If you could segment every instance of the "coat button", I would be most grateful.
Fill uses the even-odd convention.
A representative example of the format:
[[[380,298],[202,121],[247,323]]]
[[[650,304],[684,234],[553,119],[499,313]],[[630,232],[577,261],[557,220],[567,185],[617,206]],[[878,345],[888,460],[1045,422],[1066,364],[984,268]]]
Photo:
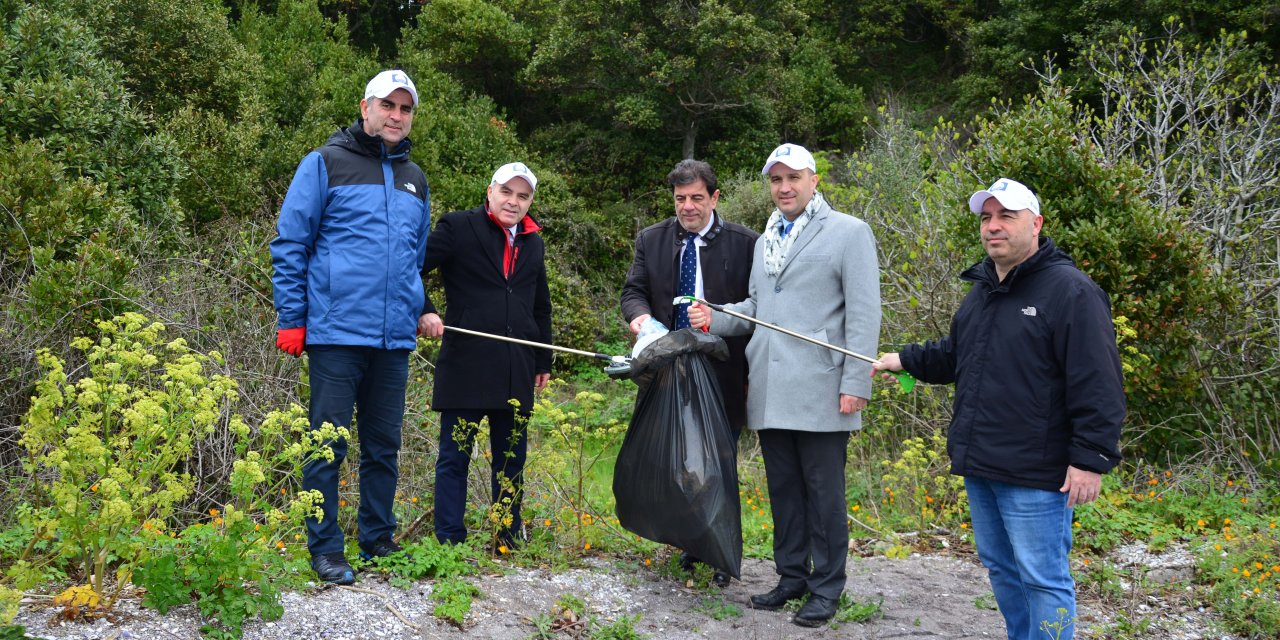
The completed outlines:
[[[775,286],[775,290],[774,288],[775,293],[780,293],[781,291],[781,287],[779,286]]]

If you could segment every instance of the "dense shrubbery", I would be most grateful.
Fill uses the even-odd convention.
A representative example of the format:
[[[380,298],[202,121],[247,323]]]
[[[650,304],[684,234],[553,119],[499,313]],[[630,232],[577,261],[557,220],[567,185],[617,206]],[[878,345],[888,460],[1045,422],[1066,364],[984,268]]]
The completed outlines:
[[[1037,187],[1045,204],[1046,230],[1111,296],[1124,352],[1131,418],[1125,445],[1135,466],[1157,458],[1223,464],[1263,495],[1280,458],[1274,375],[1280,360],[1276,286],[1280,89],[1273,66],[1275,21],[1245,1],[1171,8],[1207,18],[1149,41],[1127,27],[1156,25],[1165,12],[1145,6],[1129,21],[1090,22],[1093,5],[1023,6],[997,17],[975,4],[893,3],[587,2],[453,0],[395,8],[298,0],[273,2],[0,0],[0,443],[0,472],[10,490],[0,497],[0,558],[22,584],[68,571],[101,589],[109,575],[150,582],[157,607],[218,591],[201,605],[229,622],[256,596],[271,602],[270,570],[289,557],[263,553],[264,512],[289,476],[266,472],[273,494],[246,490],[243,439],[229,431],[233,412],[252,425],[306,395],[305,366],[274,351],[268,251],[278,204],[300,157],[354,118],[363,83],[381,67],[402,66],[415,78],[421,99],[413,133],[414,157],[429,175],[435,214],[477,205],[494,166],[520,158],[541,176],[534,216],[545,226],[558,344],[620,353],[628,339],[616,305],[636,230],[671,213],[664,175],[682,154],[711,159],[721,176],[723,215],[758,230],[773,207],[758,173],[761,157],[781,139],[805,142],[818,152],[823,191],[836,207],[866,219],[876,232],[883,274],[884,349],[944,334],[964,289],[955,275],[983,255],[965,198],[1003,174]],[[214,437],[191,436],[197,460],[168,504],[151,504],[115,484],[95,445],[62,452],[82,470],[58,467],[55,437],[45,432],[39,452],[19,445],[21,416],[61,415],[56,431],[95,429],[94,411],[75,409],[84,390],[44,378],[59,367],[75,381],[107,376],[73,337],[97,333],[97,321],[141,309],[189,346],[183,358],[221,351],[217,369],[239,384],[222,391]],[[943,481],[936,430],[948,421],[949,389],[928,387],[904,397],[883,387],[867,413],[872,430],[850,447],[860,460],[885,467],[851,477],[850,501],[867,529],[955,527],[963,512],[955,487]],[[555,389],[535,420],[546,444],[577,433],[588,446],[533,462],[529,508],[547,528],[528,553],[546,561],[558,545],[654,555],[608,521],[609,497],[593,494],[629,397],[609,386],[604,398]],[[424,515],[435,424],[428,408],[431,342],[425,341],[413,368],[405,457],[404,516]],[[71,527],[118,499],[131,508],[97,543],[44,537],[52,521]],[[748,485],[744,510],[748,554],[768,553],[768,510],[757,485]],[[997,102],[976,120],[939,103],[1022,91],[1041,83],[1034,96]],[[1274,551],[1262,522],[1252,522],[1249,543],[1223,537],[1232,562]],[[1028,54],[1066,53],[1072,92],[1051,71],[1019,70]],[[1188,540],[1201,530],[1157,510],[1139,524]],[[252,556],[260,562],[248,573],[213,575],[208,559]],[[1207,30],[1260,20],[1257,40]],[[1235,588],[1224,562],[1205,562],[1216,589]],[[1233,616],[1275,617],[1256,600],[1238,600]],[[1087,546],[1104,550],[1115,530],[1093,522]],[[584,386],[601,383],[576,362],[558,368]],[[253,430],[248,440],[264,455],[280,442]],[[394,57],[367,47],[399,36]],[[269,529],[265,544],[294,544],[280,529]],[[1034,16],[1059,15],[1066,38]],[[1216,506],[1211,526],[1242,516]],[[744,478],[761,475],[747,445]],[[872,110],[865,95],[887,95],[885,108]],[[1012,44],[983,34],[1025,33]],[[1092,33],[1126,34],[1090,46]]]

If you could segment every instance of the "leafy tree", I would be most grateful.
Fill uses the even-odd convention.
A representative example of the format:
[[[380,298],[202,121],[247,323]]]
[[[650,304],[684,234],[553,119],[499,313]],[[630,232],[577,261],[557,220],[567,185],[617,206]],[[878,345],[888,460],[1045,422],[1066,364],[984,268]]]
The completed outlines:
[[[1113,40],[1133,29],[1146,33],[1158,33],[1162,24],[1170,15],[1178,18],[1189,27],[1183,36],[1190,41],[1213,40],[1221,30],[1251,29],[1260,33],[1259,40],[1269,46],[1272,52],[1280,51],[1280,17],[1269,0],[1078,0],[1067,2],[1056,0],[1015,0],[988,5],[969,30],[967,41],[970,53],[969,72],[958,79],[963,103],[971,108],[983,106],[991,96],[1015,97],[1033,92],[1038,81],[1030,66],[1048,54],[1071,72],[1066,79],[1068,84],[1091,81],[1077,63],[1076,55],[1094,42]]]
[[[695,155],[700,130],[709,122],[728,113],[758,108],[769,69],[781,61],[782,47],[789,39],[778,35],[786,30],[785,19],[803,17],[785,9],[785,3],[767,3],[742,6],[723,0],[690,3],[676,1],[651,3],[634,0],[619,2],[565,3],[547,41],[540,43],[524,79],[546,90],[561,92],[567,105],[596,106],[615,128],[659,132],[680,143],[684,158]]]
[[[1103,112],[1089,127],[1092,140],[1109,162],[1134,163],[1144,171],[1138,186],[1155,206],[1202,234],[1216,273],[1230,279],[1241,302],[1237,312],[1223,316],[1220,331],[1205,337],[1195,359],[1214,420],[1238,442],[1276,442],[1277,424],[1269,408],[1277,405],[1272,373],[1280,363],[1280,187],[1275,178],[1280,156],[1280,84],[1275,66],[1258,61],[1259,48],[1250,44],[1245,34],[1224,33],[1209,43],[1185,43],[1180,37],[1184,27],[1172,19],[1161,37],[1145,37],[1136,32],[1089,48],[1084,58],[1102,88]]]
[[[269,183],[270,209],[282,197],[297,164],[303,155],[323,142],[337,127],[351,124],[358,115],[357,106],[366,82],[379,70],[379,64],[371,57],[359,53],[350,45],[343,21],[330,21],[321,13],[316,0],[280,0],[271,14],[246,5],[241,8],[241,16],[233,30],[235,37],[262,64],[260,93],[264,114],[260,146],[262,178]]]
[[[97,41],[80,20],[28,4],[5,28],[0,67],[0,127],[10,133],[0,144],[5,170],[0,173],[0,203],[6,210],[0,221],[0,231],[6,241],[0,267],[23,270],[5,285],[25,292],[7,310],[34,326],[47,328],[68,320],[69,331],[95,317],[101,306],[120,310],[131,290],[125,281],[140,241],[149,243],[152,250],[164,250],[180,239],[183,211],[173,191],[181,172],[171,138],[151,131],[148,119],[137,109],[124,89],[120,65],[103,60]]]
[[[426,1],[388,2],[380,0],[321,0],[321,9],[327,18],[346,25],[351,43],[360,51],[378,54],[383,59],[394,60],[398,57],[397,44],[403,28],[411,24]]]
[[[469,90],[490,97],[499,105],[514,105],[524,94],[514,78],[529,62],[532,44],[532,30],[501,7],[483,0],[438,0],[424,6],[413,29],[407,31],[400,46],[401,51],[425,52],[433,67],[449,74]]]

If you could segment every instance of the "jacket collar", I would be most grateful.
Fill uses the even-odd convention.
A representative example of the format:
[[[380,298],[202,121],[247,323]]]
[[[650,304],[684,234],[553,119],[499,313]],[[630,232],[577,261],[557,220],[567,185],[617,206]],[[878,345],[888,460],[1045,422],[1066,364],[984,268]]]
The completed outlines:
[[[517,225],[516,236],[539,232],[543,229],[530,214],[526,214]],[[493,214],[489,210],[487,203],[484,203],[482,208],[489,220],[499,229],[505,234],[508,228],[501,224]]]
[[[713,210],[712,217],[712,223],[709,229],[702,236],[703,242],[710,243],[724,228],[724,221],[717,211]],[[672,219],[676,228],[675,240],[675,244],[682,245],[687,241],[687,237],[691,233],[679,224],[679,220],[673,217]]]
[[[388,152],[381,137],[368,135],[363,128],[363,119],[358,117],[350,127],[340,129],[328,140],[329,144],[335,144],[358,154],[374,158],[385,158],[395,160],[407,158],[412,145],[411,140],[407,137]]]
[[[1052,239],[1046,236],[1040,236],[1037,252],[1010,270],[1002,282],[998,278],[993,260],[988,257],[966,269],[960,276],[962,280],[978,283],[984,283],[992,290],[1009,290],[1015,281],[1048,266],[1064,263],[1074,266],[1074,261],[1069,255],[1057,248]]]

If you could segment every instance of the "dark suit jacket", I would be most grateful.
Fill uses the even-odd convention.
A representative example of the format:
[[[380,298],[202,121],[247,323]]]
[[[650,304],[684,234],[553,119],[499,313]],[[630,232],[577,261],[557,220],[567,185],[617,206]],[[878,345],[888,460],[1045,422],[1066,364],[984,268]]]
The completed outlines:
[[[482,207],[450,213],[438,220],[428,238],[422,276],[437,269],[443,280],[446,302],[445,325],[549,344],[552,340],[551,304],[544,260],[544,245],[537,223],[526,215],[520,226],[514,245],[518,252],[511,279],[504,277],[502,265],[507,236]],[[551,372],[551,351],[446,330],[436,365],[432,409],[509,409],[508,399],[518,399],[522,413],[531,411],[535,373]],[[436,308],[428,295],[422,312],[436,312]]]
[[[686,240],[687,233],[674,216],[640,231],[635,243],[635,256],[621,295],[621,309],[626,322],[647,313],[669,328],[673,327],[674,308],[672,301],[676,294],[681,249]],[[748,287],[756,240],[759,234],[739,224],[725,221],[717,212],[713,228],[703,237],[707,244],[698,250],[706,300],[716,304],[738,302],[749,296]],[[717,374],[731,428],[737,433],[746,422],[746,401],[747,367],[744,353],[748,336],[726,338],[730,353],[729,361],[712,363]]]

